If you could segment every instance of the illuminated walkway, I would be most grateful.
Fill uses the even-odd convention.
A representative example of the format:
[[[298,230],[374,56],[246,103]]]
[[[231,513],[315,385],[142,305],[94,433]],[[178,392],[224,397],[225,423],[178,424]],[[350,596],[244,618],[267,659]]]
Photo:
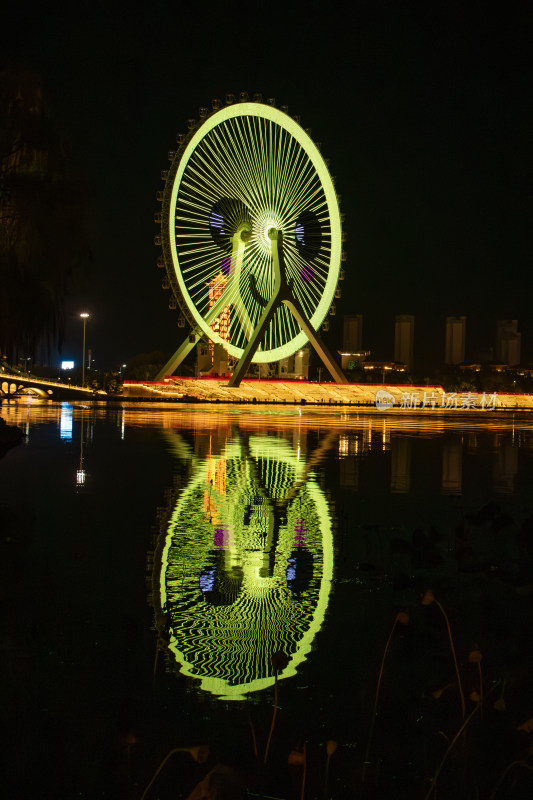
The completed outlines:
[[[430,411],[441,409],[446,410],[461,408],[482,408],[491,401],[499,409],[518,409],[533,410],[533,395],[519,394],[501,394],[495,395],[468,392],[446,393],[441,386],[318,383],[299,381],[244,380],[239,387],[229,387],[226,379],[200,379],[170,378],[160,382],[145,382],[125,381],[123,392],[125,398],[186,401],[212,403],[325,404],[359,405],[376,407],[376,393],[384,391],[393,397],[395,409],[421,410],[421,406]]]

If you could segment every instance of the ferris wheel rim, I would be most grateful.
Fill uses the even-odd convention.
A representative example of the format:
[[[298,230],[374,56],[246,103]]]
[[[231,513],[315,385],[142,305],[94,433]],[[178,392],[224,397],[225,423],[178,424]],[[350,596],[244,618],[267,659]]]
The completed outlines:
[[[167,180],[164,196],[162,227],[165,261],[169,278],[180,307],[192,326],[200,330],[213,343],[223,345],[229,354],[237,359],[241,357],[244,349],[225,340],[213,330],[193,301],[183,275],[176,240],[176,208],[184,175],[193,155],[209,134],[219,126],[237,118],[254,117],[276,124],[297,143],[308,158],[325,198],[331,240],[326,277],[321,296],[309,320],[316,331],[325,319],[332,305],[341,269],[342,251],[342,227],[338,199],[333,180],[318,147],[299,123],[283,111],[273,106],[257,102],[241,102],[224,107],[208,116],[191,134],[174,158]],[[309,340],[301,329],[297,334],[277,347],[257,351],[252,360],[256,363],[266,363],[283,359],[305,346]]]

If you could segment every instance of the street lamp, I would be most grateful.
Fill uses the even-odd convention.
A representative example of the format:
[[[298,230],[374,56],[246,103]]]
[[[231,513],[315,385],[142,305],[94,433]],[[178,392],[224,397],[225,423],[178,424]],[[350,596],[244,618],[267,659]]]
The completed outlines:
[[[86,321],[90,314],[84,312],[79,315],[83,320],[83,335],[82,358],[82,386],[84,386],[85,364],[85,351],[86,329]]]

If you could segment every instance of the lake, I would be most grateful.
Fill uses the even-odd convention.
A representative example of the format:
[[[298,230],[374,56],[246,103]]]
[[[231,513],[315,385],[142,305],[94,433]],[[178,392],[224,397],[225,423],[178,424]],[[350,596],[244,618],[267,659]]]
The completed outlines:
[[[252,793],[283,798],[300,797],[305,752],[305,797],[426,797],[434,785],[440,797],[530,797],[533,792],[528,762],[533,712],[533,647],[531,641],[533,585],[533,418],[527,414],[473,411],[427,412],[229,406],[53,403],[31,400],[2,402],[1,417],[23,429],[26,438],[0,459],[4,603],[4,715],[10,732],[4,774],[13,796],[140,798],[158,764],[172,748],[208,743],[211,755],[204,765],[183,754],[173,755],[146,797],[185,797],[209,766],[221,761],[242,770]],[[261,768],[272,722],[274,692],[278,706],[266,766]],[[277,682],[272,661],[275,652],[287,655],[279,661]]]

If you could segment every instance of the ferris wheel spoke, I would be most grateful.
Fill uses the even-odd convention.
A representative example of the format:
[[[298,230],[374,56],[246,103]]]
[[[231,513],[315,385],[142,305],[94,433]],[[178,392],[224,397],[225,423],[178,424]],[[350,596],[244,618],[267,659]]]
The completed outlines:
[[[216,190],[219,184],[216,174],[213,170],[208,169],[206,165],[202,162],[199,154],[194,163],[190,163],[187,181],[184,181],[184,187],[204,203],[206,208],[210,205],[217,199],[218,193]]]
[[[235,143],[232,139],[228,138],[228,131],[224,130],[216,130],[214,138],[224,156],[224,160],[227,166],[226,171],[228,183],[228,192],[235,194],[240,198],[247,195],[247,187],[240,174],[236,170],[239,163],[235,151]],[[212,143],[209,143],[210,148]]]
[[[248,146],[251,158],[249,163],[254,163],[256,166],[253,183],[254,189],[254,199],[259,207],[263,206],[265,199],[264,192],[266,173],[266,153],[264,147],[262,147],[261,142],[263,131],[258,131],[258,126],[260,126],[260,119],[247,117],[246,120],[247,136],[244,141]]]
[[[203,199],[204,205],[209,214],[215,202],[232,191],[231,184],[223,167],[223,161],[217,153],[209,147],[209,143],[205,143],[204,147],[196,152],[194,157],[191,161],[189,171],[194,178],[194,184],[189,177],[189,186],[191,190],[196,192]]]
[[[242,191],[242,187],[239,181],[237,181],[233,171],[224,168],[227,162],[231,157],[231,153],[228,153],[222,140],[217,136],[221,150],[225,157],[224,159],[214,148],[210,142],[206,142],[205,147],[214,158],[216,166],[208,176],[206,180],[212,180],[217,186],[219,190],[217,200],[224,196],[229,196],[236,195],[240,198]]]
[[[187,176],[183,181],[182,192],[182,202],[187,200],[187,195],[196,204],[205,209],[210,207],[216,195],[215,189],[218,182],[215,177],[210,176],[208,172],[204,175],[198,167],[198,163],[196,159],[195,162],[190,164]]]
[[[300,179],[297,184],[292,188],[291,201],[291,209],[297,216],[303,211],[311,211],[315,213],[320,209],[322,209],[325,202],[322,187],[317,184],[313,175],[308,175],[306,180]]]
[[[241,181],[250,197],[252,203],[257,204],[261,202],[260,183],[252,166],[257,163],[257,153],[250,148],[251,143],[249,137],[246,137],[245,132],[240,125],[236,124],[234,134],[234,146],[236,158],[235,164],[239,163]]]
[[[268,163],[268,151],[266,143],[267,140],[266,135],[266,123],[254,117],[254,121],[258,137],[258,150],[259,154],[258,169],[262,198],[262,206],[268,209],[271,205],[268,187],[269,174]]]
[[[280,200],[285,211],[292,210],[292,199],[295,188],[302,179],[302,173],[305,173],[309,167],[301,150],[296,150],[296,144],[292,139],[288,145],[282,170],[282,182],[280,188]]]
[[[204,202],[204,206],[209,213],[216,202],[225,195],[228,196],[234,192],[234,188],[229,180],[222,181],[216,171],[208,169],[197,161],[193,168],[191,167],[192,176],[189,183],[191,190],[195,190]],[[208,185],[209,189],[204,188]]]
[[[295,143],[291,141],[287,149],[286,158],[286,162],[283,169],[283,182],[281,191],[289,204],[294,193],[297,189],[300,183],[304,180],[306,175],[310,174],[314,174],[304,154],[301,149],[296,149]]]
[[[196,213],[204,219],[209,212],[210,208],[210,204],[206,204],[205,202],[199,202],[197,197],[184,191],[184,196],[181,200],[180,209],[182,214],[189,213]]]

